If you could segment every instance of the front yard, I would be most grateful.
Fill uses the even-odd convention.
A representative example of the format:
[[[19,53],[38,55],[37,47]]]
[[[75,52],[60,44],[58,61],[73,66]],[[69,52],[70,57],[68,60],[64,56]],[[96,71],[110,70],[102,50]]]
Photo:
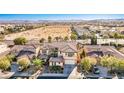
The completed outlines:
[[[49,73],[63,73],[63,68],[59,66],[51,66],[47,69],[49,69]]]

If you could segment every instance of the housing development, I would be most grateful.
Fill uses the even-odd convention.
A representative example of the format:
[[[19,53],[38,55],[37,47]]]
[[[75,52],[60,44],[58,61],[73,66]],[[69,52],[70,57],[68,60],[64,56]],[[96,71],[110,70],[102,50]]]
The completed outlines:
[[[9,20],[0,21],[0,78],[3,79],[123,79],[124,77],[124,19],[105,19],[83,20],[40,20],[36,21],[28,20],[23,20]]]

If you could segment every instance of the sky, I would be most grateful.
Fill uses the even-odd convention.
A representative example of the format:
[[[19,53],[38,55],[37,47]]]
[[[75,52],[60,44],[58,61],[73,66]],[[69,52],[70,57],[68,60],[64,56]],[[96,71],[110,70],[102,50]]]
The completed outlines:
[[[0,14],[0,20],[35,20],[33,21],[42,20],[87,20],[102,19],[124,19],[124,14]]]

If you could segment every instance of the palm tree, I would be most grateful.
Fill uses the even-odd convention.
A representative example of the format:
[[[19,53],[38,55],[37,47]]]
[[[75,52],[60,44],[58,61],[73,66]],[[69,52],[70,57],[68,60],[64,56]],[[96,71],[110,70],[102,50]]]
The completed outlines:
[[[37,69],[41,69],[39,68],[43,67],[43,60],[37,58],[32,61],[34,65],[35,65]]]

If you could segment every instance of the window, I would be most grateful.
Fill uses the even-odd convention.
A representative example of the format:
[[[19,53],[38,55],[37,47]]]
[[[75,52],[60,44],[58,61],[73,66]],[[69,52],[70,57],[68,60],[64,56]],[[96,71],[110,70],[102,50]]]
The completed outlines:
[[[74,53],[68,53],[68,57],[73,57],[74,55]]]
[[[42,53],[45,54],[47,53],[46,50],[42,50]]]

